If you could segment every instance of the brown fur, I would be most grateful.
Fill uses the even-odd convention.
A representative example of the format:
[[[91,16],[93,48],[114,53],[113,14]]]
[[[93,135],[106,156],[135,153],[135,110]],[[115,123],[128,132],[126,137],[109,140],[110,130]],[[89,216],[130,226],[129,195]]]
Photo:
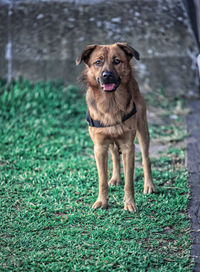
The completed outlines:
[[[149,135],[146,114],[146,108],[144,100],[139,90],[138,85],[133,75],[130,60],[133,56],[139,60],[139,55],[137,51],[124,42],[111,45],[88,45],[77,61],[78,65],[83,60],[86,64],[84,73],[88,87],[86,97],[87,106],[91,116],[94,120],[98,120],[105,125],[114,125],[112,126],[103,128],[89,127],[89,132],[94,145],[94,151],[98,170],[99,182],[99,195],[96,202],[94,203],[93,208],[108,208],[108,184],[111,186],[120,184],[120,150],[122,154],[125,178],[125,187],[124,206],[125,210],[132,212],[137,209],[134,199],[134,187],[133,183],[134,167],[134,149],[135,151],[134,140],[137,132],[137,134],[141,148],[144,173],[144,193],[151,193],[156,191],[152,180],[151,165],[149,157]],[[113,92],[108,93],[103,91],[96,79],[101,76],[103,71],[113,71],[120,76],[121,80],[119,87]],[[113,163],[113,174],[111,180],[107,182],[107,171],[108,149],[111,151]],[[123,116],[128,114],[132,109],[135,102],[137,113],[124,122],[121,121]],[[119,65],[113,65],[113,58],[117,57],[120,61]],[[95,65],[95,61],[100,59],[103,65],[99,66]]]

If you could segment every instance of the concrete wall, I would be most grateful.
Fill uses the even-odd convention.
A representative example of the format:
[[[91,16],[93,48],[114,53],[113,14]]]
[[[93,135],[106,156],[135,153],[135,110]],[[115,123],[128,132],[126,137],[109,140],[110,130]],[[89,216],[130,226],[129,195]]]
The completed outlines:
[[[65,0],[40,1],[20,0],[0,0],[0,76],[8,78],[22,76],[31,80],[63,79],[67,83],[76,83],[76,79],[83,67],[75,67],[75,60],[85,46],[94,43],[108,44],[118,41],[126,41],[141,53],[141,62],[134,62],[137,77],[143,91],[153,90],[162,86],[169,95],[182,93],[190,95],[198,92],[198,75],[196,63],[196,57],[198,50],[188,16],[181,0],[112,0],[108,1],[100,0],[79,0],[73,1]]]

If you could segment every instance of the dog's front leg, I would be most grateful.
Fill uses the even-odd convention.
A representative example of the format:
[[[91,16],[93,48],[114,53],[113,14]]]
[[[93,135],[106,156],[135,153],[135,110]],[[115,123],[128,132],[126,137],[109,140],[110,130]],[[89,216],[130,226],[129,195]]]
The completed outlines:
[[[95,156],[98,173],[99,183],[99,194],[97,200],[93,205],[93,206],[91,207],[95,209],[100,207],[105,209],[106,208],[108,207],[108,183],[107,178],[108,158],[108,146],[106,145],[95,144],[94,149]]]
[[[134,200],[134,184],[133,180],[134,172],[134,164],[135,148],[134,143],[130,143],[132,144],[128,144],[122,145],[121,151],[122,149],[122,154],[124,170],[125,181],[125,185],[124,192],[125,190],[124,201],[124,209],[127,210],[132,213],[133,212],[137,210],[137,207]]]

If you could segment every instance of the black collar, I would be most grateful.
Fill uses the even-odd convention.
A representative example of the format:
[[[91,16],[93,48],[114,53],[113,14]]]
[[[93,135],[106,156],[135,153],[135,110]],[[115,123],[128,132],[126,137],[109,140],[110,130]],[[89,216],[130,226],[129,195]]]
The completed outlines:
[[[94,127],[100,127],[98,128],[102,127],[101,128],[105,127],[109,127],[121,124],[121,123],[118,123],[110,125],[103,125],[100,121],[96,120],[93,120],[90,115],[89,110],[87,110],[86,119],[88,123],[89,126]],[[122,123],[134,115],[137,112],[135,102],[133,105],[133,108],[131,112],[123,116],[122,121]]]

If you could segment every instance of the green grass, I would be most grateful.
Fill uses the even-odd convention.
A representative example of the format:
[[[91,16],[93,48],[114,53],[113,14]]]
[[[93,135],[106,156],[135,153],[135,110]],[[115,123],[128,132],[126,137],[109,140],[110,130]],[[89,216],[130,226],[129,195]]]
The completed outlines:
[[[178,115],[177,120],[173,120],[162,126],[154,124],[150,126],[151,137],[168,145],[167,151],[152,159],[153,175],[157,193],[150,195],[143,195],[143,172],[141,166],[141,156],[137,153],[137,160],[140,164],[135,173],[136,202],[138,207],[138,213],[131,214],[123,210],[123,181],[121,186],[109,189],[110,205],[108,210],[92,210],[91,206],[96,199],[98,188],[97,172],[93,152],[93,145],[89,137],[85,117],[86,107],[84,97],[75,86],[64,87],[60,82],[52,82],[32,84],[21,80],[11,83],[8,87],[2,79],[0,86],[0,189],[1,202],[0,207],[0,271],[141,271],[192,271],[193,266],[190,256],[189,222],[187,212],[189,193],[187,181],[187,173],[184,167],[184,148],[175,146],[184,139],[185,133],[182,116]],[[162,116],[166,119],[177,110],[176,98],[171,104],[159,91],[160,98],[156,93],[146,97],[150,104],[166,111]]]

